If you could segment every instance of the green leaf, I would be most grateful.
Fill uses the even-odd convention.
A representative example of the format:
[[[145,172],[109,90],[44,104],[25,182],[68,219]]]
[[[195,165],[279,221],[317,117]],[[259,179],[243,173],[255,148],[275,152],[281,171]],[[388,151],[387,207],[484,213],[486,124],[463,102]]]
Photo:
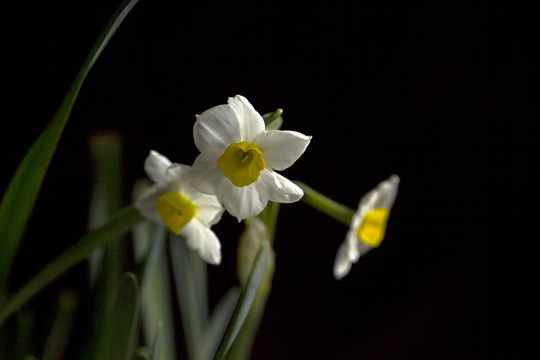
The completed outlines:
[[[152,344],[152,351],[151,349],[152,355],[152,360],[158,360],[159,356],[159,351],[161,347],[161,340],[162,328],[162,324],[161,321],[158,325],[155,336],[154,335],[154,340]]]
[[[42,357],[42,360],[51,360],[63,358],[74,322],[79,301],[79,295],[73,290],[64,290],[59,296],[57,314],[46,341]]]
[[[266,268],[267,259],[270,246],[269,241],[264,241],[257,255],[248,281],[241,293],[240,298],[228,327],[214,358],[214,360],[220,360],[224,359],[235,340],[243,325],[250,311]]]
[[[7,343],[9,342],[9,347],[5,345],[0,349],[0,354],[7,358],[23,359],[27,355],[34,344],[35,338],[35,328],[36,322],[35,309],[29,307],[17,314],[16,319],[16,332],[11,332],[8,326],[5,327],[0,330],[0,341],[3,340]],[[13,349],[13,344],[16,344],[16,355],[10,355],[10,353]]]
[[[92,251],[97,248],[105,245],[115,240],[128,231],[142,219],[138,211],[132,206],[128,206],[116,213],[107,224],[88,233],[80,239],[70,248],[57,257],[45,267],[12,296],[0,310],[0,325],[12,314],[21,308],[25,303],[60,276],[65,273],[75,265],[87,258]]]
[[[117,211],[122,207],[123,171],[122,138],[115,132],[96,133],[90,138],[89,145],[93,169],[93,185],[91,195],[89,213],[89,226],[90,230],[102,225]],[[94,250],[89,259],[90,284],[94,285],[101,271],[104,280],[103,293],[97,296],[109,296],[117,286],[127,269],[127,242],[114,242],[107,247]],[[105,306],[110,306],[111,300],[103,301]]]
[[[135,351],[135,352],[131,359],[134,360],[156,360],[153,356],[151,350],[145,347],[138,347]]]
[[[148,221],[143,221],[135,226],[133,230],[133,245],[134,259],[136,264],[142,264],[146,261],[152,247],[153,239],[153,233],[155,230],[155,223]],[[146,179],[136,181],[136,182],[133,188],[132,195],[133,202],[148,188],[153,184],[147,179]]]
[[[91,50],[53,119],[30,148],[13,176],[0,205],[0,239],[2,239],[2,250],[0,254],[0,305],[5,301],[7,280],[23,233],[35,203],[45,175],[53,155],[85,78],[109,41],[124,19],[138,0],[126,0],[121,5],[108,23]]]
[[[120,209],[122,205],[122,170],[123,166],[122,155],[122,140],[119,134],[113,131],[97,133],[90,137],[89,146],[93,171],[93,185],[91,195],[89,211],[89,230],[93,229],[106,223],[110,216]],[[116,298],[119,285],[128,270],[129,241],[112,241],[106,246],[96,249],[90,254],[89,261],[90,284],[92,291],[93,303],[92,326],[91,335],[86,343],[88,349],[87,353],[91,354],[103,346],[99,344],[110,340],[102,336],[106,327],[110,326],[110,309]]]
[[[166,360],[172,360],[176,359],[174,332],[174,318],[172,306],[169,270],[167,264],[167,254],[165,250],[165,244],[168,231],[165,226],[159,224],[155,224],[154,233],[150,235],[153,244],[144,271],[141,282],[141,319],[146,345],[151,345],[153,341],[155,345],[153,352],[155,359]],[[137,233],[139,229],[133,229]],[[141,233],[137,238],[141,239]]]
[[[207,325],[204,329],[203,335],[200,340],[199,346],[200,352],[200,359],[205,360],[210,360],[217,349],[229,323],[240,296],[240,289],[236,287],[230,289],[217,305],[212,314]]]
[[[104,341],[100,342],[99,348],[95,351],[95,359],[104,360],[130,360],[134,351],[137,331],[138,307],[138,289],[137,280],[134,274],[130,273],[126,273],[120,283],[117,296],[113,306],[110,310],[108,318],[106,319],[107,325],[104,329],[104,332],[100,335]]]
[[[207,271],[206,264],[202,259],[197,252],[189,248],[185,243],[185,239],[178,236],[171,236],[170,248],[172,266],[179,304],[188,355],[190,359],[195,360],[201,359],[199,344],[202,334],[204,328],[208,319],[208,308]]]
[[[281,204],[269,201],[264,210],[256,217],[251,218],[245,222],[246,228],[239,240],[237,254],[237,270],[238,278],[241,284],[245,284],[254,260],[256,251],[260,248],[260,244],[266,240],[273,245],[280,205]],[[259,327],[263,316],[267,300],[270,294],[273,276],[275,268],[275,255],[272,249],[270,249],[264,275],[260,285],[251,309],[236,339],[227,355],[227,359],[241,360],[248,359]]]
[[[273,234],[276,227],[279,204],[270,202],[269,201],[268,205],[258,217],[251,218],[249,222],[246,222],[246,228],[240,237],[238,244],[237,257],[237,273],[240,284],[245,285],[247,281],[258,251],[263,243],[268,242],[269,244],[273,243],[273,239],[270,235],[271,229]],[[245,360],[249,359],[250,352],[256,337],[256,334],[262,320],[267,300],[271,291],[273,275],[275,270],[275,256],[274,252],[271,248],[268,253],[268,257],[264,273],[252,306],[248,315],[237,337],[227,355],[227,359],[236,360]]]

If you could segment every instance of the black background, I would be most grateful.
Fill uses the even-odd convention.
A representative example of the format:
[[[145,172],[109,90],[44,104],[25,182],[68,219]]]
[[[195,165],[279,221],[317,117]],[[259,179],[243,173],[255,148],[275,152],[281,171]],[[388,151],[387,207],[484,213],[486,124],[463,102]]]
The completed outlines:
[[[115,35],[85,82],[50,168],[17,261],[17,281],[23,281],[84,232],[91,176],[87,140],[96,131],[116,129],[125,142],[126,199],[135,180],[145,176],[141,164],[151,148],[178,162],[191,164],[197,153],[192,138],[193,116],[238,94],[246,96],[260,113],[284,108],[284,128],[314,136],[309,148],[294,166],[282,173],[289,178],[302,180],[327,195],[351,207],[378,182],[395,173],[401,176],[400,192],[390,218],[387,237],[381,248],[362,258],[347,277],[338,282],[331,277],[334,256],[348,229],[301,203],[282,206],[276,237],[277,264],[273,290],[253,354],[253,359],[459,359],[518,358],[532,349],[534,335],[529,329],[537,317],[532,298],[537,235],[529,234],[536,187],[533,177],[536,163],[532,93],[528,89],[537,71],[530,56],[538,39],[533,8],[511,7],[490,2],[450,2],[435,5],[392,1],[373,4],[322,1],[310,3],[217,2],[195,3],[141,0]],[[1,133],[2,167],[1,186],[4,190],[21,157],[53,115],[96,38],[118,4],[106,1],[22,1],[3,11],[4,58]],[[212,301],[216,301],[234,282],[235,244],[242,227],[228,215],[214,228],[224,245],[223,265],[209,269]],[[45,292],[53,295],[64,286],[83,287],[72,274]]]

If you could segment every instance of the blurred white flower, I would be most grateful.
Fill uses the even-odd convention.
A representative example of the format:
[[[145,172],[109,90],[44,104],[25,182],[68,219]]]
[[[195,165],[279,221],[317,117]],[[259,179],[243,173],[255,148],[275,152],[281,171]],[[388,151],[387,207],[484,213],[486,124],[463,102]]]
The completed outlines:
[[[175,234],[181,234],[185,237],[187,245],[198,252],[205,261],[211,264],[221,264],[221,245],[216,235],[210,228],[219,221],[224,210],[215,196],[201,193],[191,186],[190,178],[192,170],[190,166],[179,164],[172,164],[168,158],[152,150],[144,162],[145,171],[154,184],[143,192],[137,199],[134,205],[144,217],[159,223],[163,223]]]
[[[339,280],[349,273],[352,264],[358,261],[360,255],[364,255],[374,248],[378,247],[384,238],[388,217],[398,192],[398,187],[400,179],[397,175],[392,175],[386,180],[380,183],[372,190],[363,196],[359,203],[358,209],[353,218],[345,240],[338,249],[334,265],[334,277]]]
[[[194,139],[197,147],[201,153],[196,159],[193,165],[192,185],[200,191],[209,194],[216,195],[230,214],[236,217],[239,221],[259,214],[267,204],[268,200],[281,203],[297,202],[303,195],[303,190],[273,170],[286,170],[303,154],[312,137],[293,131],[266,130],[263,118],[244,97],[238,95],[229,99],[227,105],[220,105],[207,110],[197,117],[194,127]]]

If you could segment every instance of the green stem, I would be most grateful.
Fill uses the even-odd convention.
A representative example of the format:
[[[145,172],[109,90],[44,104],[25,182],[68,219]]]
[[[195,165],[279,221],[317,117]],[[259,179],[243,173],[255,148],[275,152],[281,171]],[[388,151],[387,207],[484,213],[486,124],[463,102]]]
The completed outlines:
[[[348,226],[349,226],[356,211],[323,195],[304,183],[299,181],[295,181],[293,182],[305,192],[302,200],[316,209],[324,213],[338,221]]]
[[[265,225],[268,233],[268,237],[271,245],[272,243],[273,245],[279,211],[280,207],[280,203],[269,201],[267,205],[263,211],[259,216],[261,220]]]
[[[108,223],[85,235],[70,248],[57,257],[13,295],[3,307],[0,311],[0,325],[11,315],[22,307],[28,301],[34,296],[75,265],[87,258],[92,251],[97,248],[105,245],[117,239],[123,234],[129,230],[142,219],[138,211],[131,205],[124,208],[112,216]]]

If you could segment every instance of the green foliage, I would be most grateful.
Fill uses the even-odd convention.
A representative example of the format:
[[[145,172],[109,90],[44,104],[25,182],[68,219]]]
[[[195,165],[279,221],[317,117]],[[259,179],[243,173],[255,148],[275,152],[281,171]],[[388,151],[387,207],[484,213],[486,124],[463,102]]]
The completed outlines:
[[[73,290],[68,289],[61,292],[59,296],[57,313],[46,341],[42,357],[42,360],[53,360],[63,358],[68,343],[75,319],[76,312],[79,304],[79,295]]]
[[[91,359],[108,360],[127,360],[131,359],[135,348],[137,331],[138,311],[138,289],[137,280],[134,274],[130,273],[126,273],[120,283],[115,301],[113,305],[107,313],[106,324],[103,328],[103,333],[99,334],[101,340],[97,348],[93,349]]]
[[[138,0],[126,0],[120,6],[101,34],[90,52],[53,119],[30,148],[13,176],[0,204],[0,239],[2,239],[2,250],[0,254],[0,305],[4,302],[7,296],[7,280],[23,233],[35,203],[47,170],[82,85],[87,75],[107,44],[122,22]]]
[[[142,242],[151,241],[152,246],[148,254],[141,280],[141,318],[144,338],[147,346],[153,345],[153,358],[163,360],[172,360],[176,359],[176,354],[174,336],[174,317],[171,297],[170,276],[167,264],[166,241],[168,231],[164,226],[145,222],[140,224],[134,230],[137,242]],[[153,231],[147,232],[145,228],[148,225]],[[134,243],[136,248],[138,243]]]
[[[137,210],[132,206],[128,206],[118,212],[104,225],[88,233],[79,240],[70,248],[58,256],[15,293],[14,293],[0,310],[0,325],[11,315],[18,310],[43,289],[74,266],[87,258],[93,250],[114,240],[131,229],[136,224],[141,221],[141,217]]]
[[[207,283],[206,265],[197,252],[189,248],[185,243],[185,239],[178,236],[172,236],[170,245],[171,249],[170,253],[179,307],[181,314],[183,327],[188,355],[190,359],[198,360],[201,359],[199,344],[201,338],[206,324],[208,320]]]
[[[9,294],[8,280],[16,254],[51,160],[86,76],[117,29],[138,0],[125,0],[100,35],[54,117],[28,151],[15,173],[0,204],[0,326],[0,352],[9,346],[9,357],[37,359],[31,352],[37,349],[32,336],[37,315],[32,307],[25,308],[7,328],[5,322],[45,288],[82,261],[89,259],[89,297],[93,305],[89,306],[74,290],[67,289],[60,292],[55,316],[45,341],[42,360],[59,359],[67,352],[72,330],[76,330],[76,317],[88,307],[93,310],[90,330],[79,332],[86,337],[82,346],[83,360],[118,360],[174,360],[181,351],[177,350],[179,332],[175,323],[175,314],[180,313],[188,358],[192,360],[244,359],[248,357],[270,293],[276,259],[272,248],[280,205],[271,201],[259,216],[245,220],[248,228],[257,223],[263,230],[240,240],[238,271],[240,287],[231,287],[212,312],[208,307],[207,265],[197,252],[188,247],[183,236],[170,235],[165,226],[144,221],[133,205],[122,208],[122,154],[120,137],[114,134],[103,134],[93,137],[90,142],[94,179],[89,212],[89,231],[69,248],[55,258],[16,292]],[[296,182],[305,191],[304,201],[347,225],[351,221],[354,211],[320,194],[305,184]],[[282,109],[263,115],[267,130],[279,130],[283,124]],[[133,229],[133,255],[125,235]],[[139,195],[145,186],[138,184],[135,191]],[[10,343],[15,337],[17,341],[15,347]],[[144,341],[138,343],[140,333]]]
[[[227,329],[214,359],[219,360],[224,359],[239,333],[247,318],[253,304],[265,271],[268,254],[270,250],[270,244],[265,240],[259,251],[255,260],[250,276],[246,285],[242,290],[239,301],[236,307],[229,325]]]

